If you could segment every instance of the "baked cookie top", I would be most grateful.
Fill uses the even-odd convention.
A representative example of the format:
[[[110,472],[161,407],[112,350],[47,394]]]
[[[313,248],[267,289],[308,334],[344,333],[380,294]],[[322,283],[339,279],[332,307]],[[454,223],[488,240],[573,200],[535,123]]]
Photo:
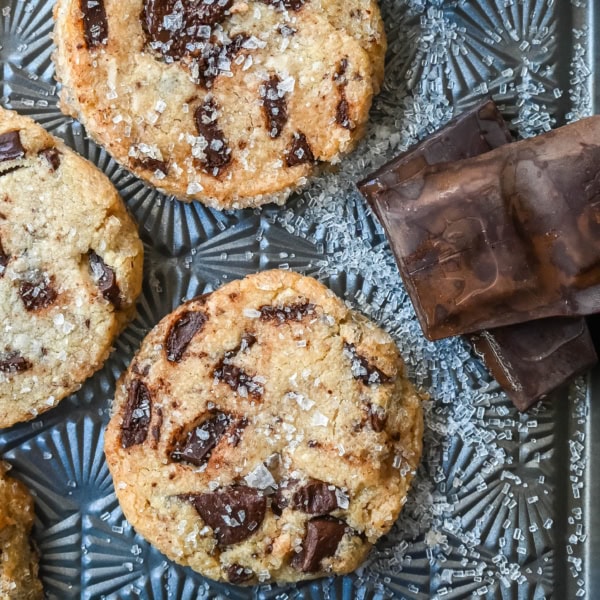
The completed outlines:
[[[141,289],[143,250],[136,228],[116,190],[104,174],[28,118],[0,108],[0,428],[29,419],[50,408],[73,391],[105,362],[115,338],[135,309],[134,302]]]
[[[10,467],[6,462],[0,460],[0,597],[6,600],[37,600],[43,598],[43,592],[41,583],[38,578],[38,559],[37,552],[33,549],[30,539],[30,535],[34,520],[34,506],[32,498],[26,487],[20,482],[6,475]]]
[[[333,162],[352,149],[364,132],[372,99],[382,83],[386,41],[376,0],[213,0],[58,0],[55,9],[56,77],[62,84],[61,109],[81,120],[89,134],[125,166],[161,190],[185,200],[199,200],[219,209],[261,205],[274,200],[283,202],[292,189],[305,182],[319,160]]]
[[[132,525],[168,557],[213,579],[246,585],[266,581],[293,581],[355,570],[374,542],[391,528],[403,504],[421,453],[423,427],[420,398],[406,377],[398,350],[389,335],[345,304],[316,280],[286,271],[267,271],[228,284],[209,295],[190,300],[166,317],[150,332],[117,387],[112,416],[105,437],[105,451],[121,506]]]

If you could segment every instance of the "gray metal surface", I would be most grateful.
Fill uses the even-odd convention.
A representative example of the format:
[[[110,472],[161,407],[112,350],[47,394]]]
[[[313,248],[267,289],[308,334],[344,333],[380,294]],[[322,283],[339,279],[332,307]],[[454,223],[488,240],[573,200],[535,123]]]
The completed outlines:
[[[352,183],[486,94],[493,94],[520,135],[530,135],[600,109],[600,94],[594,83],[594,61],[600,61],[592,40],[600,24],[590,0],[381,0],[390,45],[386,82],[374,105],[367,138],[337,172],[323,175],[284,207],[221,213],[161,196],[122,169],[86,137],[79,125],[59,113],[51,59],[51,0],[0,0],[0,104],[33,117],[103,169],[117,185],[138,223],[146,247],[145,280],[136,318],[119,339],[107,365],[57,408],[34,421],[0,432],[0,452],[37,496],[35,538],[41,550],[41,573],[48,598],[103,598],[186,599],[199,598],[398,599],[455,598],[523,599],[595,597],[600,595],[598,518],[600,409],[590,402],[600,391],[600,375],[596,372],[587,383],[583,378],[527,414],[519,415],[462,341],[455,339],[432,343],[424,340],[380,228]],[[412,379],[427,393],[424,460],[404,511],[391,533],[380,542],[365,566],[350,576],[294,586],[263,586],[248,590],[216,584],[166,560],[129,527],[118,505],[101,449],[115,381],[150,328],[181,301],[236,277],[270,267],[291,268],[317,277],[392,333],[400,346]]]

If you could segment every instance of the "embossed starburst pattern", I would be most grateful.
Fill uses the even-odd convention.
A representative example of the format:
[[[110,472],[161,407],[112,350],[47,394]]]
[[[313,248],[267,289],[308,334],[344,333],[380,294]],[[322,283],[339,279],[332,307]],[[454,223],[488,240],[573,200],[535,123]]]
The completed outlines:
[[[136,317],[119,338],[108,363],[75,394],[39,419],[0,432],[0,452],[37,497],[35,537],[41,552],[41,573],[48,598],[171,599],[218,598],[376,600],[480,597],[496,599],[584,596],[582,555],[587,536],[582,489],[589,441],[584,434],[588,403],[585,383],[580,379],[567,394],[557,394],[526,415],[519,415],[463,340],[453,339],[434,343],[425,341],[381,228],[354,187],[354,182],[447,121],[454,113],[493,93],[518,133],[529,136],[565,120],[577,119],[591,111],[588,15],[585,3],[544,0],[381,0],[389,42],[385,85],[375,101],[367,137],[335,173],[323,174],[284,207],[267,206],[261,210],[218,212],[196,203],[187,205],[146,186],[87,138],[81,125],[60,113],[51,57],[52,1],[0,0],[0,103],[36,119],[104,171],[116,185],[139,224],[146,251],[143,288]],[[380,323],[396,338],[412,380],[427,393],[424,459],[406,505],[395,527],[378,545],[360,571],[349,576],[284,587],[263,585],[250,591],[211,582],[167,560],[132,530],[118,505],[102,451],[103,428],[108,419],[115,383],[148,331],[183,300],[211,290],[227,280],[272,267],[289,268],[318,277],[335,292]]]

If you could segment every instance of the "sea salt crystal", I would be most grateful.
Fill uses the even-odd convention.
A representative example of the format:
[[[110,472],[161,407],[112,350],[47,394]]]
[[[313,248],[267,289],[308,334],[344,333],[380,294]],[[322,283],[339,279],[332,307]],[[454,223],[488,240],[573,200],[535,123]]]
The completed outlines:
[[[318,426],[325,427],[328,425],[329,421],[328,417],[327,417],[320,412],[319,411],[315,411],[312,415],[311,420],[311,425],[314,426]]]
[[[276,488],[277,484],[271,473],[264,464],[261,463],[252,471],[245,476],[245,480],[248,486],[255,488],[264,490],[270,487]]]

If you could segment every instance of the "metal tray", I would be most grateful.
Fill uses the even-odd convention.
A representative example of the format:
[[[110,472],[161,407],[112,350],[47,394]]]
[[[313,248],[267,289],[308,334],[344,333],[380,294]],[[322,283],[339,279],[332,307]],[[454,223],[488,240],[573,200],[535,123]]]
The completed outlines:
[[[51,0],[0,0],[0,104],[33,117],[103,169],[117,186],[139,224],[146,249],[145,281],[136,319],[120,337],[106,366],[56,409],[31,422],[0,431],[0,452],[36,496],[35,538],[41,551],[41,574],[48,598],[173,599],[211,598],[384,599],[468,598],[521,599],[598,597],[600,576],[594,566],[600,556],[600,537],[594,532],[600,469],[598,428],[600,410],[589,402],[600,386],[600,374],[578,381],[525,415],[518,414],[465,344],[457,338],[429,344],[423,338],[381,229],[352,184],[392,155],[437,128],[454,113],[492,93],[520,135],[530,135],[593,112],[600,104],[600,89],[594,83],[594,35],[599,29],[593,0],[401,0],[381,0],[390,46],[385,88],[374,104],[368,137],[337,172],[322,176],[284,207],[221,213],[162,196],[122,169],[86,137],[80,125],[59,113],[51,59]],[[251,272],[273,267],[290,268],[318,277],[355,307],[372,316],[396,337],[413,380],[428,393],[424,459],[407,504],[397,524],[358,572],[349,576],[284,587],[265,585],[248,590],[211,582],[166,560],[130,528],[118,506],[101,447],[115,381],[150,328],[184,299]]]

